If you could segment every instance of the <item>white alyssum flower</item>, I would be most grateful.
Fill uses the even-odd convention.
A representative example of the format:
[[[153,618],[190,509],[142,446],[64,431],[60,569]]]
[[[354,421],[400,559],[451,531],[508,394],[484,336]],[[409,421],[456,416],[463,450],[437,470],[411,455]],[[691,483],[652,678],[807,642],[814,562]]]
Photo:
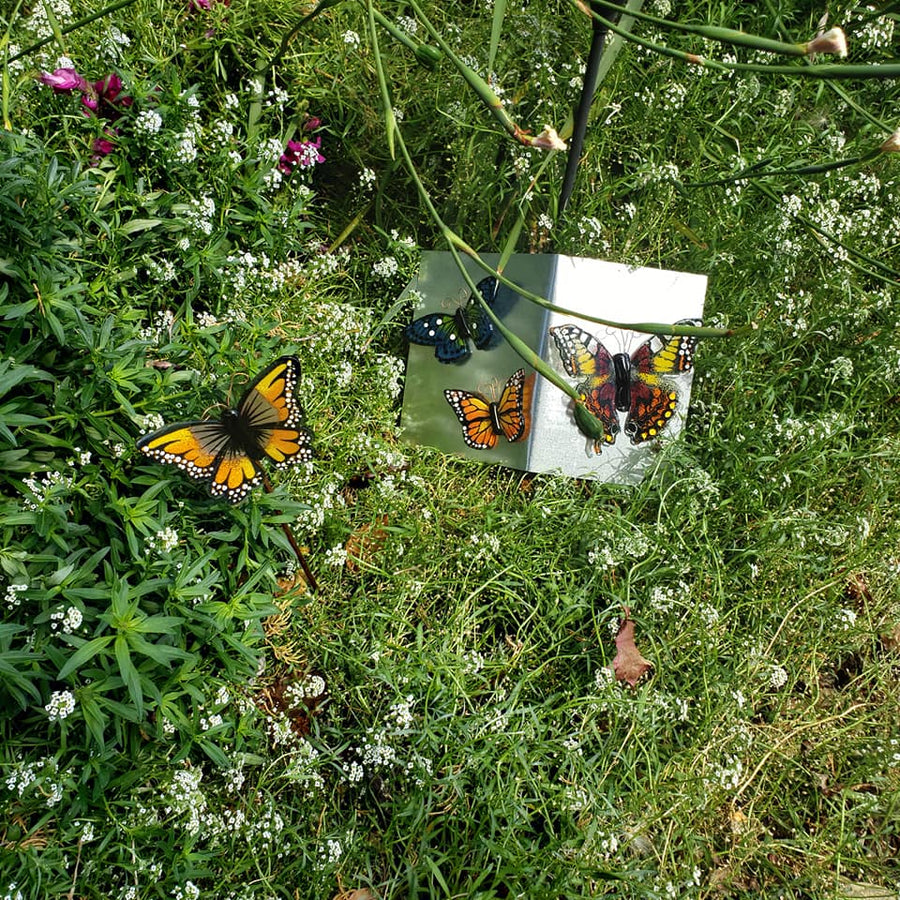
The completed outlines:
[[[51,695],[50,701],[46,704],[44,708],[48,715],[50,721],[60,721],[66,718],[74,711],[76,704],[76,700],[74,694],[68,690],[54,691]]]

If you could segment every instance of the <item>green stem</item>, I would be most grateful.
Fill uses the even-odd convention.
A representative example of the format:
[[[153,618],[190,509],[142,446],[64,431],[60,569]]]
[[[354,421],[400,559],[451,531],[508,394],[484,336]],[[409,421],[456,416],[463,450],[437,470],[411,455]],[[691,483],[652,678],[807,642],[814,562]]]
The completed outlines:
[[[744,71],[765,74],[785,75],[821,80],[841,79],[900,78],[900,63],[889,63],[878,65],[839,65],[831,64],[800,66],[767,65],[744,63],[726,63],[677,50],[640,37],[633,33],[619,27],[594,11],[586,9],[579,0],[569,0],[569,3],[585,14],[596,19],[607,26],[609,30],[627,40],[661,55],[677,59],[690,64],[721,71]]]
[[[863,155],[827,163],[802,166],[792,166],[780,169],[774,169],[758,171],[759,164],[751,166],[736,174],[712,180],[682,185],[687,188],[708,187],[734,183],[738,181],[767,177],[808,175],[819,174],[867,162],[881,155],[881,151],[877,149]]]
[[[421,64],[432,69],[441,57],[440,51],[432,47],[415,41],[405,32],[388,19],[378,10],[373,8],[372,13],[375,19],[393,38],[407,47]]]
[[[629,12],[635,19],[647,22],[662,28],[686,34],[693,34],[720,43],[785,55],[802,57],[807,55],[806,44],[786,42],[762,37],[737,30],[718,26],[704,25],[693,25],[654,16],[638,10],[631,10],[624,6],[607,0],[603,0],[603,6],[621,13]]]
[[[530,138],[507,113],[500,99],[486,81],[460,60],[424,14],[416,0],[410,0],[410,6],[432,38],[470,86],[479,96],[502,127],[514,138],[522,143],[531,146]]]
[[[394,113],[379,47],[377,31],[375,26],[376,20],[372,0],[368,0],[367,6],[368,12],[369,36],[371,42],[376,71],[376,75],[381,96],[384,114],[387,144],[391,159],[395,159],[395,135],[398,131],[396,119]]]

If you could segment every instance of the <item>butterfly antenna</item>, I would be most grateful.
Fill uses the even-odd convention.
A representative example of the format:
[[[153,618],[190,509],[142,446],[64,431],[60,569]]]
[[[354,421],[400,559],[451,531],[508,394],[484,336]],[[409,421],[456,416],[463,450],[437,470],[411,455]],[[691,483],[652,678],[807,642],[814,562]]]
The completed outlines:
[[[320,588],[298,543],[294,534],[289,526],[286,522],[282,522],[282,527],[287,537],[290,544],[296,555],[302,569],[307,582],[314,593],[320,593]],[[263,485],[266,492],[272,493],[274,489],[267,475],[263,474]]]

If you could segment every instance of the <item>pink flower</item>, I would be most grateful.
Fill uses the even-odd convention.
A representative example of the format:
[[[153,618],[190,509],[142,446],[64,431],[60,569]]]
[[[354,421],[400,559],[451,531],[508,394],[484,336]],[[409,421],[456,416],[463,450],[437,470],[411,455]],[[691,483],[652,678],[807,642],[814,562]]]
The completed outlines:
[[[848,50],[846,37],[842,29],[838,27],[834,27],[816,36],[816,37],[806,44],[806,54],[811,55],[818,53],[837,55],[840,59],[846,57]]]
[[[297,165],[306,168],[325,161],[325,157],[319,152],[322,137],[318,136],[314,139],[301,141],[289,141],[285,150],[280,159],[278,168],[286,174],[290,174]]]
[[[566,145],[560,138],[556,130],[549,125],[544,125],[542,132],[538,135],[531,138],[530,141],[531,145],[539,149],[563,151],[567,149]]]
[[[210,11],[215,2],[220,2],[227,7],[230,3],[230,0],[188,0],[188,7],[194,10]]]
[[[309,117],[304,123],[302,128],[306,131],[313,131],[321,126],[321,119],[317,117]]]
[[[114,140],[118,133],[115,129],[104,129],[104,137],[99,137],[94,140],[92,144],[92,150],[91,165],[96,166],[105,157],[111,154],[114,150],[116,145]]]
[[[43,72],[39,79],[42,83],[51,87],[55,92],[62,93],[67,93],[77,90],[82,92],[88,90],[88,84],[85,78],[78,73],[74,68],[60,68],[51,73]]]
[[[880,145],[879,150],[882,152],[900,152],[900,128],[898,128],[891,136]]]
[[[113,73],[94,83],[82,97],[82,104],[88,111],[86,115],[93,113],[111,121],[117,119],[121,115],[122,109],[130,107],[133,102],[133,98],[127,95],[121,96],[123,85],[120,77]]]

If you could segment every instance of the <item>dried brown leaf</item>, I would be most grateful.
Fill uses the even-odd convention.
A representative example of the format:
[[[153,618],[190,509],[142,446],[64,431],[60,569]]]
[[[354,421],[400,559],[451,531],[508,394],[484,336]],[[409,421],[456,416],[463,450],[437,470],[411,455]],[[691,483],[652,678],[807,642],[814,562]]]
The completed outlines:
[[[653,667],[652,663],[644,658],[636,646],[634,641],[635,629],[634,621],[630,617],[630,611],[626,608],[624,618],[621,622],[615,641],[617,652],[612,664],[616,679],[627,683],[634,688],[644,674]]]
[[[347,556],[346,564],[349,571],[356,572],[360,563],[370,564],[377,554],[384,546],[387,540],[388,534],[384,527],[388,522],[388,516],[383,514],[380,518],[380,524],[364,524],[350,535],[345,545]]]

